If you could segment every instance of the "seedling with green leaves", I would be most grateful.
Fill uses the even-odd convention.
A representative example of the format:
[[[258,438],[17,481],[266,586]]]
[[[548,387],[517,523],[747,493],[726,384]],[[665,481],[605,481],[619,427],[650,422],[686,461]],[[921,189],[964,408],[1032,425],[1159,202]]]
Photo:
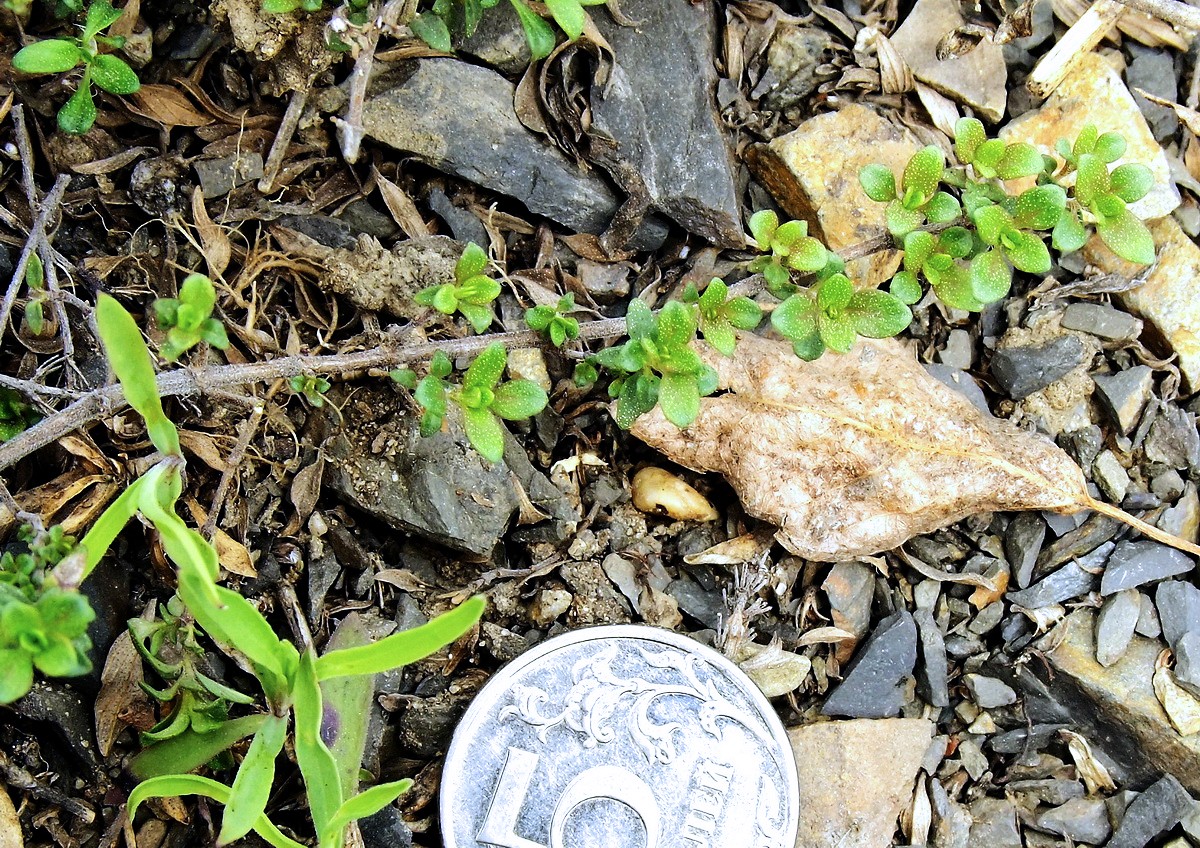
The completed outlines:
[[[487,255],[479,245],[470,242],[455,266],[455,282],[424,288],[416,294],[414,300],[420,305],[432,307],[443,314],[452,315],[458,312],[466,318],[477,333],[485,333],[495,319],[490,304],[499,296],[501,288],[499,283],[485,274],[488,263]]]
[[[420,14],[409,23],[415,34],[433,48],[445,52],[453,52],[454,33],[464,39],[473,36],[485,10],[495,7],[500,0],[434,0],[430,8]],[[525,34],[532,58],[536,60],[549,56],[556,46],[557,38],[551,25],[523,0],[508,0],[517,14]],[[546,10],[570,40],[579,39],[588,21],[585,7],[602,5],[608,0],[544,0]]]
[[[913,155],[904,169],[898,190],[894,174],[886,166],[875,164],[865,166],[859,173],[860,183],[868,197],[877,202],[887,203],[886,212],[887,227],[894,237],[899,239],[927,223],[938,224],[954,221],[961,213],[961,207],[957,198],[939,188],[945,172],[945,158],[940,148],[930,145]]]
[[[762,311],[756,302],[745,296],[730,298],[728,286],[720,278],[713,278],[702,293],[690,282],[683,295],[683,302],[695,305],[699,331],[706,341],[725,356],[732,356],[736,346],[736,330],[751,331],[761,323]]]
[[[815,360],[828,349],[840,353],[849,352],[858,336],[884,338],[893,336],[904,330],[911,322],[912,314],[908,306],[894,294],[872,289],[856,291],[850,280],[842,273],[832,273],[811,286],[793,293],[771,312],[771,324],[786,338],[792,342],[795,354],[806,361]]]
[[[330,380],[317,375],[295,375],[288,380],[289,387],[296,394],[302,396],[313,408],[322,408],[326,401],[324,395],[331,387]]]
[[[48,39],[28,45],[13,55],[12,64],[15,69],[25,74],[42,75],[68,72],[82,65],[84,70],[75,93],[58,111],[58,126],[66,133],[80,135],[86,133],[94,124],[97,113],[91,88],[92,82],[103,90],[116,95],[131,95],[141,87],[136,74],[126,62],[113,54],[100,52],[101,48],[118,49],[124,44],[124,38],[104,36],[100,34],[121,17],[121,11],[113,9],[108,0],[93,0],[87,11],[85,24],[79,37]]]
[[[41,531],[25,524],[18,532],[18,539],[29,547],[24,553],[5,552],[0,559],[0,669],[0,704],[7,704],[23,696],[32,687],[34,668],[48,676],[67,677],[86,674],[92,667],[89,655],[91,643],[86,630],[95,616],[88,601],[74,586],[63,585],[55,571],[60,563],[72,556],[76,546],[74,537],[65,535],[59,525]]]
[[[556,347],[560,347],[569,339],[576,339],[579,334],[579,321],[569,315],[575,309],[574,294],[568,293],[559,299],[556,305],[543,304],[528,309],[523,319],[531,329],[544,335]]]
[[[828,251],[818,239],[809,235],[807,222],[794,220],[781,224],[775,212],[768,210],[763,210],[754,214],[749,222],[753,244],[765,255],[755,258],[749,265],[749,271],[762,274],[771,293],[782,299],[796,290],[791,283],[791,272],[814,273],[824,268],[828,261]]]
[[[419,430],[424,437],[440,431],[447,412],[448,403],[453,403],[461,412],[464,429],[470,444],[490,462],[500,462],[504,455],[504,432],[500,419],[514,421],[525,420],[541,412],[549,401],[546,392],[532,381],[521,379],[500,382],[508,359],[504,344],[494,343],[478,355],[465,372],[460,386],[447,381],[453,369],[450,359],[440,350],[433,356],[427,376],[415,383],[414,398],[423,411]],[[391,375],[405,387],[414,385],[415,374],[406,368]]]
[[[44,305],[47,298],[44,281],[44,267],[37,253],[32,253],[27,263],[25,273],[25,282],[29,293],[24,310],[25,326],[33,336],[41,336],[45,328]]]
[[[217,303],[215,289],[210,279],[202,274],[192,273],[185,279],[180,289],[178,298],[163,298],[155,301],[154,310],[158,324],[167,331],[165,343],[160,348],[161,355],[169,362],[175,361],[191,348],[203,341],[219,349],[227,349],[229,341],[223,324],[211,315]]]
[[[27,403],[22,395],[15,390],[7,387],[0,387],[0,442],[5,442],[19,434],[38,421],[40,417],[31,405]]]

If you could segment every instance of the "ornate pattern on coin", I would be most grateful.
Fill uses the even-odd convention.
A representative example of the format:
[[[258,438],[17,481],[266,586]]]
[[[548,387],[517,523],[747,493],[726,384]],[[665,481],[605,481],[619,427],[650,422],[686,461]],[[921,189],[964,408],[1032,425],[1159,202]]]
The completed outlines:
[[[498,672],[479,693],[458,726],[443,769],[440,808],[444,845],[458,848],[793,848],[799,816],[796,768],[782,725],[768,702],[741,670],[717,653],[684,636],[647,626],[610,626],[576,631],[538,645]]]

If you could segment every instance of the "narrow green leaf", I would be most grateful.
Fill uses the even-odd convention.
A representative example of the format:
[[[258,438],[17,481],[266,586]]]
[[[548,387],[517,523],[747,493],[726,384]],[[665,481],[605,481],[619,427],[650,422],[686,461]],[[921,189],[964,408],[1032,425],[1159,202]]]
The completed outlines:
[[[28,45],[16,53],[11,60],[13,69],[28,74],[48,74],[65,72],[74,69],[83,59],[83,53],[76,44],[63,39],[48,39]]]
[[[139,90],[140,82],[137,75],[129,65],[118,57],[112,54],[101,54],[91,58],[90,64],[92,81],[102,89],[116,95],[126,95],[131,94]]]
[[[90,67],[82,77],[74,94],[60,109],[57,116],[57,122],[60,129],[64,132],[71,135],[85,135],[94,124],[97,114],[90,87]]]
[[[221,723],[216,729],[203,733],[199,733],[190,728],[174,738],[157,743],[141,750],[130,763],[130,771],[142,780],[162,775],[184,773],[200,767],[238,741],[256,733],[269,716],[261,713],[229,720]]]
[[[1097,227],[1097,231],[1104,243],[1116,254],[1127,261],[1145,265],[1153,264],[1156,257],[1153,238],[1143,222],[1126,209],[1122,214]]]
[[[139,806],[149,798],[201,795],[226,804],[230,796],[230,788],[210,778],[194,775],[183,775],[177,774],[151,778],[138,784],[129,795],[127,802],[128,817],[132,821]],[[253,830],[274,848],[308,848],[283,834],[264,814],[254,824]]]
[[[464,388],[486,388],[491,389],[497,385],[506,365],[507,353],[503,343],[497,342],[490,345],[474,359],[464,375],[463,382]]]
[[[504,430],[498,418],[488,409],[475,409],[462,407],[462,413],[465,432],[470,443],[482,456],[491,462],[498,463],[504,458]]]
[[[699,412],[700,395],[695,374],[667,374],[662,377],[659,389],[659,404],[665,417],[676,426],[682,429],[692,425]]]
[[[219,843],[226,844],[245,836],[264,813],[274,778],[275,760],[282,748],[287,732],[287,716],[271,715],[256,733],[234,779],[218,839]]]
[[[331,823],[331,828],[343,829],[350,822],[373,815],[386,807],[411,788],[413,782],[410,778],[374,786],[348,799],[336,813]]]
[[[528,380],[521,379],[505,382],[496,388],[491,408],[494,413],[503,419],[516,421],[528,419],[541,412],[547,405],[548,397],[545,391],[538,385]]]
[[[555,20],[572,41],[578,39],[582,34],[587,18],[587,14],[582,8],[577,0],[545,0],[545,4]]]
[[[122,12],[113,8],[107,0],[93,0],[88,8],[82,39],[86,43],[121,18]]]
[[[415,35],[435,50],[446,53],[454,52],[450,32],[444,20],[439,16],[430,11],[426,11],[417,16],[408,25]]]
[[[903,332],[912,321],[912,313],[908,306],[898,298],[888,293],[873,289],[855,292],[846,308],[846,314],[858,335],[870,338],[888,338]]]
[[[452,643],[471,630],[480,619],[486,606],[484,596],[475,596],[451,611],[443,614],[424,625],[392,635],[370,645],[331,651],[315,660],[315,671],[318,681],[342,676],[380,673],[413,663]]]
[[[334,817],[344,801],[340,779],[336,762],[320,735],[323,711],[316,667],[318,661],[310,648],[301,655],[293,691],[295,754],[304,780],[310,811],[321,845],[326,847],[328,838],[332,840],[332,848],[339,848],[342,843],[340,829],[336,833],[330,832]],[[378,647],[382,642],[374,645],[352,650],[362,650]]]
[[[892,171],[882,164],[875,163],[864,166],[859,173],[859,183],[868,197],[875,202],[888,202],[896,199],[896,188],[895,177]]]
[[[100,561],[129,521],[137,512],[143,489],[147,486],[147,475],[143,475],[127,486],[123,492],[104,510],[79,543],[86,550],[86,560],[81,580],[87,577]]]
[[[181,456],[178,433],[174,425],[163,411],[158,392],[153,364],[138,327],[127,311],[115,299],[102,292],[97,299],[96,318],[103,346],[128,402],[145,420],[149,436],[157,449],[166,455]]]
[[[517,13],[525,33],[527,42],[531,52],[531,57],[534,61],[548,57],[556,45],[556,37],[552,27],[538,15],[529,8],[523,0],[510,0],[511,4]]]

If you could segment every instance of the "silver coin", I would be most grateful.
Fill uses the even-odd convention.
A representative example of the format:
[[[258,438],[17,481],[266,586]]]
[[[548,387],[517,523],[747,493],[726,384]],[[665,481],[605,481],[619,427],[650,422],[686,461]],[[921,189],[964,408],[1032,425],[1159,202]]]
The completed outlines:
[[[649,627],[623,625],[584,629],[545,641],[502,668],[479,692],[457,728],[445,762],[441,783],[440,816],[445,848],[761,848],[794,848],[798,821],[797,768],[784,730],[772,707],[747,676],[720,654],[682,635]]]

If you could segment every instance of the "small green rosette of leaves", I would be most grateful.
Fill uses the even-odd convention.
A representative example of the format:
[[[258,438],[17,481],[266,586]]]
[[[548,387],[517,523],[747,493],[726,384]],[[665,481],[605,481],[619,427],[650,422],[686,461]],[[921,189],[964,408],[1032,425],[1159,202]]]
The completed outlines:
[[[204,341],[219,349],[226,349],[230,344],[223,324],[211,315],[217,303],[215,289],[210,279],[202,274],[191,274],[183,281],[178,298],[164,298],[156,300],[154,304],[155,316],[160,327],[166,329],[166,339],[159,352],[168,361],[175,361],[194,346]]]
[[[485,333],[495,318],[489,305],[499,296],[501,289],[500,284],[485,274],[488,262],[486,253],[476,244],[470,242],[455,266],[455,282],[429,287],[418,292],[413,299],[420,305],[431,307],[446,315],[461,314],[467,319],[476,333]]]
[[[926,223],[947,223],[957,218],[961,212],[959,201],[952,195],[939,189],[945,170],[945,158],[940,148],[930,145],[913,155],[905,167],[898,189],[894,173],[882,164],[870,164],[861,169],[859,176],[860,185],[869,198],[877,202],[887,203],[886,216],[888,230],[898,240]]]
[[[807,222],[793,220],[781,224],[777,215],[772,210],[761,210],[753,215],[749,222],[752,240],[757,249],[765,255],[754,258],[749,267],[750,272],[764,275],[769,292],[782,299],[796,289],[791,283],[791,272],[814,273],[824,268],[828,260],[828,251],[818,239],[809,235]]]
[[[497,342],[485,349],[470,365],[464,375],[461,387],[450,392],[449,397],[458,405],[462,412],[465,431],[469,441],[478,452],[492,463],[502,461],[504,453],[504,431],[500,419],[518,421],[530,418],[542,411],[548,402],[548,396],[542,388],[531,381],[522,379],[500,382],[506,364],[507,352],[502,343]]]
[[[1155,251],[1153,239],[1145,224],[1128,209],[1128,205],[1145,197],[1153,186],[1153,176],[1149,168],[1139,163],[1125,163],[1109,171],[1109,165],[1125,153],[1125,140],[1116,132],[1097,135],[1094,127],[1089,126],[1082,131],[1070,153],[1069,163],[1075,165],[1076,175],[1073,199],[1093,217],[1096,231],[1105,245],[1117,255],[1128,261],[1146,265],[1154,263]]]
[[[398,369],[391,374],[392,378],[402,385],[413,390],[414,399],[423,412],[419,424],[419,432],[422,437],[429,437],[441,430],[446,413],[447,396],[450,386],[447,379],[453,370],[453,364],[445,353],[439,350],[431,358],[427,374],[418,381],[414,372],[410,369]]]
[[[912,320],[911,309],[898,297],[892,293],[871,289],[855,291],[852,283],[843,273],[833,273],[810,288],[793,293],[771,313],[771,322],[778,332],[792,342],[796,355],[807,361],[815,360],[828,349],[841,353],[849,352],[858,337],[881,338],[891,337],[903,331]]]
[[[961,118],[955,125],[955,155],[964,166],[970,166],[978,179],[1005,181],[1035,176],[1043,171],[1045,164],[1042,154],[1032,145],[1024,142],[1008,143],[1000,139],[988,139],[983,124],[976,118]]]
[[[35,409],[15,390],[5,387],[0,387],[0,443],[7,441],[25,430],[40,419]]]
[[[729,287],[720,278],[714,278],[700,294],[694,284],[689,284],[683,296],[684,303],[695,303],[700,333],[706,341],[725,356],[732,356],[736,346],[736,330],[750,331],[756,328],[762,321],[762,309],[748,297],[729,298]]]
[[[568,293],[559,299],[556,305],[543,304],[527,309],[524,319],[528,327],[549,339],[554,346],[561,348],[567,339],[576,339],[579,335],[579,322],[568,314],[575,309],[574,294]]]
[[[86,674],[92,667],[88,654],[92,646],[86,631],[95,615],[86,598],[77,591],[53,587],[44,589],[33,602],[23,598],[8,585],[0,583],[0,667],[5,670],[0,676],[0,704],[9,703],[24,695],[32,685],[34,668],[47,676],[66,677]]]

